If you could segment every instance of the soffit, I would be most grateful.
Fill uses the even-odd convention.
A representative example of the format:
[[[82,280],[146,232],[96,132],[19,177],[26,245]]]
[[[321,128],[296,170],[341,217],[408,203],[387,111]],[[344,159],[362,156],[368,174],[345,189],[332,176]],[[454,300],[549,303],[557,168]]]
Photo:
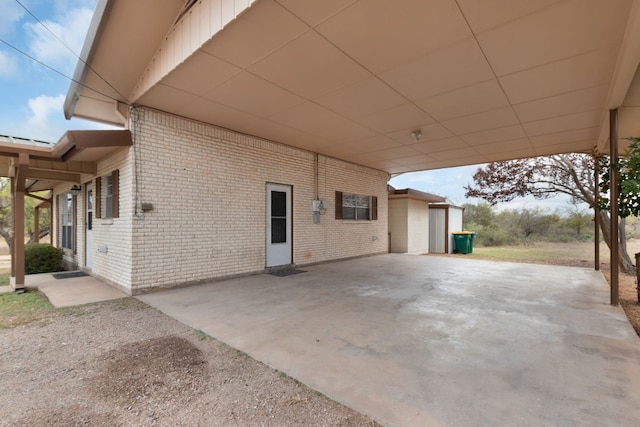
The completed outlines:
[[[116,112],[114,101],[128,103],[128,97],[162,40],[184,6],[185,0],[163,0],[161,8],[156,0],[137,0],[133,1],[109,0],[99,0],[96,11],[104,14],[102,21],[97,21],[98,15],[92,20],[89,37],[94,30],[100,45],[85,46],[81,56],[90,67],[86,67],[81,60],[74,75],[75,82],[81,81],[84,86],[78,87],[73,83],[68,96],[67,103],[73,101],[69,96],[76,92],[77,103],[74,115],[91,119],[97,117],[99,121],[120,125],[124,125],[122,117]],[[96,114],[90,113],[96,110]]]
[[[638,10],[634,0],[553,0],[541,1],[488,0],[482,3],[472,0],[405,0],[394,2],[379,0],[308,2],[292,0],[259,0],[134,103],[396,173],[574,151],[591,152],[606,134],[608,108],[621,105],[610,97],[621,71],[621,52],[630,44],[628,20]],[[621,110],[621,119],[635,118],[638,109],[630,105]],[[624,63],[626,69],[638,66],[636,59]],[[414,131],[422,132],[422,138],[411,137]]]

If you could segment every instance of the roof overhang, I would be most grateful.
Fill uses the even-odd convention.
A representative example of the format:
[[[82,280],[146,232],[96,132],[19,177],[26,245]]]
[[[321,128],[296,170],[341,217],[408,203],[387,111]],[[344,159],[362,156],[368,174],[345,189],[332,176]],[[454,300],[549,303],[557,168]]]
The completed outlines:
[[[408,198],[428,202],[426,203],[445,202],[446,198],[441,196],[409,188],[405,189],[395,189],[389,192],[389,199],[397,199]]]
[[[30,144],[5,142],[0,142],[0,176],[9,177],[15,177],[17,168],[22,167],[25,172],[26,183],[25,188],[29,191],[38,191],[52,189],[55,184],[62,182],[80,183],[84,177],[95,175],[97,171],[97,163],[119,149],[132,145],[131,133],[127,130],[84,130],[82,131],[68,131],[56,144],[49,147]]]
[[[608,151],[608,109],[620,108],[620,137],[640,135],[639,79],[635,78],[640,60],[640,0],[542,0],[534,2],[456,0],[425,0],[316,2],[288,0],[200,0],[185,12],[185,1],[125,0],[100,0],[82,53],[87,65],[79,63],[65,106],[65,114],[123,125],[126,105],[148,107],[386,171],[391,174],[569,152]]]
[[[118,126],[124,126],[128,96],[134,88],[138,78],[149,64],[160,43],[184,4],[184,0],[165,0],[160,3],[155,0],[118,1],[114,0],[98,0],[79,60],[64,105],[64,113],[66,118],[78,117]],[[112,47],[118,51],[116,55],[111,51]],[[105,45],[110,46],[108,50],[103,49]]]

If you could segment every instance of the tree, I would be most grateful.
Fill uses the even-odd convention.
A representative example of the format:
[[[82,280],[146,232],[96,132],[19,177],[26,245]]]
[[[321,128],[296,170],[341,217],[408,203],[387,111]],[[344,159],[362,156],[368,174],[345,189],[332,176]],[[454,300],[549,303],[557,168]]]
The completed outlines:
[[[556,215],[550,215],[545,213],[542,209],[538,208],[531,209],[525,208],[517,210],[505,210],[500,215],[501,219],[508,227],[512,233],[517,234],[527,239],[531,238],[534,234],[538,236],[544,236],[553,224],[557,223],[559,219]]]
[[[601,172],[601,177],[600,190],[602,195],[600,200],[599,209],[610,210],[609,190],[610,174],[610,167],[619,173],[619,212],[621,217],[625,218],[631,216],[640,216],[640,138],[625,138],[631,142],[624,157],[616,159],[610,166],[609,158],[605,156],[599,157],[599,169]]]
[[[12,244],[11,231],[12,227],[11,206],[11,197],[10,180],[7,178],[0,178],[0,234],[7,244],[11,254],[12,248]],[[25,197],[25,231],[26,235],[30,236],[30,242],[34,240],[34,206],[38,201],[30,197]],[[50,227],[49,220],[49,215],[42,215],[40,219],[41,238],[43,233],[48,232]],[[41,192],[39,196],[44,196]]]
[[[494,205],[500,202],[507,202],[519,197],[531,195],[537,199],[546,199],[561,194],[569,195],[573,202],[583,202],[592,208],[596,208],[596,190],[594,177],[595,163],[593,156],[579,153],[571,153],[528,159],[524,159],[490,163],[486,166],[478,169],[473,177],[474,185],[465,186],[466,197],[475,197],[480,198]],[[626,239],[622,237],[619,241],[619,261],[622,271],[631,274],[635,271],[633,264],[627,252]],[[611,248],[611,238],[609,212],[600,208],[597,212],[604,242]],[[625,236],[624,231],[625,222],[624,217],[619,221],[620,236]]]
[[[10,253],[12,253],[12,248],[11,229],[12,225],[11,208],[11,201],[10,180],[6,178],[0,178],[0,234],[5,240],[9,248]]]
[[[474,224],[479,225],[484,227],[488,227],[492,226],[495,219],[495,214],[491,205],[487,203],[483,203],[473,204],[467,203],[463,205],[464,211],[464,220],[465,224]]]
[[[566,226],[576,232],[576,236],[581,236],[586,228],[588,227],[591,222],[593,217],[590,213],[586,212],[578,207],[578,205],[574,203],[572,208],[567,210],[567,216],[563,221]]]

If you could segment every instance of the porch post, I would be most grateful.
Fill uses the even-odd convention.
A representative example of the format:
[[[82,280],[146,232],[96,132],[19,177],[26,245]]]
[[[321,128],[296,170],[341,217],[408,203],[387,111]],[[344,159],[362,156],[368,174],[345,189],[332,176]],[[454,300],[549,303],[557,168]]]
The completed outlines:
[[[53,246],[55,246],[54,233],[53,213],[54,205],[54,197],[52,193],[50,197],[49,210],[49,243]]]
[[[13,248],[14,252],[13,257],[15,260],[15,265],[13,287],[15,291],[24,291],[24,266],[24,237],[24,216],[25,203],[24,196],[24,187],[20,188],[19,183],[16,183],[15,200],[14,233],[14,243]]]
[[[40,213],[40,206],[35,206],[34,209],[34,243],[39,243],[40,226],[39,225],[40,217],[39,219]]]
[[[29,165],[29,155],[24,153],[20,153],[18,159],[17,165],[15,165],[15,170],[12,189],[14,193],[13,199],[14,203],[13,216],[13,251],[12,258],[14,267],[12,273],[11,284],[15,292],[24,292],[25,276],[24,252],[25,246],[24,242],[25,212],[25,190],[26,176]]]
[[[16,272],[15,259],[16,261],[15,250],[15,232],[14,234],[15,226],[15,218],[16,214],[15,203],[15,177],[11,175],[10,180],[11,209],[11,232],[10,230],[11,246],[10,253],[11,259],[11,263],[10,280],[14,280]]]
[[[599,193],[599,169],[598,160],[594,155],[594,184],[595,190],[594,199],[595,203],[594,210],[594,270],[600,270],[600,258],[599,254],[600,248],[600,219],[598,213],[598,205],[600,200]]]
[[[611,203],[610,210],[611,243],[610,252],[610,278],[611,282],[610,293],[610,304],[614,306],[618,306],[619,264],[619,220],[618,216],[619,208],[618,202],[619,194],[619,174],[613,166],[618,160],[618,109],[610,109],[610,116],[610,187],[609,185]]]

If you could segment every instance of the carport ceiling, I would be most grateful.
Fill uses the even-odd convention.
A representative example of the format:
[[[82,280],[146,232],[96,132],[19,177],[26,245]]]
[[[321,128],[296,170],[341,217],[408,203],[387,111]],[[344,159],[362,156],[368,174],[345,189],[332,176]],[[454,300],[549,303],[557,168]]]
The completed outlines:
[[[161,43],[144,42],[155,51],[139,52],[139,71],[121,73],[121,66],[96,70],[122,93],[130,96],[124,102],[153,108],[387,171],[391,174],[567,152],[591,152],[596,146],[607,147],[609,108],[622,106],[639,63],[638,4],[635,0],[428,0],[376,0],[340,1],[258,0],[168,75],[162,77],[147,91],[138,95],[134,87]],[[636,115],[636,97],[631,96],[622,112],[621,136],[640,135],[637,122],[627,118]],[[93,65],[118,57],[123,47],[97,41]],[[83,106],[82,96],[98,96],[90,91],[82,90],[74,115],[92,116]],[[116,31],[117,20],[105,18],[104,35]],[[157,25],[149,18],[130,19],[126,21],[146,26]],[[128,2],[117,2],[113,12],[123,13]]]

